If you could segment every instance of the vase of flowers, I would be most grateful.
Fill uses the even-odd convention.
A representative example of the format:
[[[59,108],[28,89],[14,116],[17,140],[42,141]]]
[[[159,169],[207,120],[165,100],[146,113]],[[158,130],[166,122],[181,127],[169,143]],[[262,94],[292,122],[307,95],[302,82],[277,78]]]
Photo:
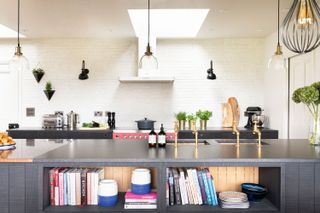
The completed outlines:
[[[312,124],[310,129],[309,140],[310,144],[315,145],[320,145],[320,114],[319,110],[320,100],[320,82],[316,82],[308,86],[303,87],[296,90],[295,90],[292,96],[292,100],[297,104],[302,103],[306,105],[312,116]]]

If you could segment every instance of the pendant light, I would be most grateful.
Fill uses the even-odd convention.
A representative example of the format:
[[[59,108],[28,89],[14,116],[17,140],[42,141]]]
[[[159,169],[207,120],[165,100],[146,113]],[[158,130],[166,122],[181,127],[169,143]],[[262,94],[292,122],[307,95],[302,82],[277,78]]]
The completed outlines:
[[[294,0],[293,4],[286,17],[283,24],[283,30],[282,39],[285,46],[290,50],[296,53],[306,53],[311,51],[317,48],[320,44],[320,9],[315,0]]]
[[[148,0],[148,43],[147,45],[145,54],[140,58],[139,64],[139,68],[142,69],[154,70],[158,69],[158,63],[157,59],[153,54],[151,51],[150,42],[150,0]]]
[[[277,45],[275,54],[271,57],[268,63],[268,69],[271,70],[281,70],[286,69],[286,61],[283,55],[282,48],[280,44],[280,0],[278,0],[278,4],[277,19],[277,27]]]
[[[23,54],[21,50],[22,49],[20,45],[20,0],[18,0],[18,21],[17,40],[17,46],[15,50],[15,53],[13,57],[9,62],[9,67],[11,71],[16,71],[29,70],[29,63],[27,59]]]

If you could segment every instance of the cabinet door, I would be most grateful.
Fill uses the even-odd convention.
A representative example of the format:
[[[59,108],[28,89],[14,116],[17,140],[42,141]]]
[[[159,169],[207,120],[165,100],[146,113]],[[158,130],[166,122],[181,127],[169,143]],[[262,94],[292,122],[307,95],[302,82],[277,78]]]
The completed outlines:
[[[319,203],[320,199],[320,163],[319,163],[315,165],[315,211],[316,213],[320,213],[320,201]]]
[[[314,213],[315,211],[315,178],[315,164],[311,163],[288,163],[285,167],[285,208],[286,212],[291,213]]]
[[[10,165],[9,170],[9,185],[10,213],[24,213],[25,211],[25,200],[26,190],[25,178],[26,180],[25,171],[25,166],[20,164],[16,164],[18,165]]]
[[[0,165],[0,202],[0,212],[3,213],[9,213],[9,196],[8,198],[9,190],[9,171],[8,166],[4,165]]]

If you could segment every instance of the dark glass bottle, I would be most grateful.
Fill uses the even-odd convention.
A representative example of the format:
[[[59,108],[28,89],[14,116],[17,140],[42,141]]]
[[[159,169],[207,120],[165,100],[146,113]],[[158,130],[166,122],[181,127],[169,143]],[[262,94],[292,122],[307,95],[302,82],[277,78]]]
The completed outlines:
[[[111,125],[113,130],[114,129],[116,128],[115,122],[116,124],[115,117],[115,112],[110,113],[112,114]]]
[[[153,128],[152,129],[148,136],[148,144],[149,148],[153,148],[157,146],[157,135]]]
[[[107,120],[108,125],[110,129],[112,129],[112,125],[111,116],[111,112],[107,112],[108,119]]]
[[[158,134],[158,146],[161,147],[166,147],[166,134],[164,130],[163,124],[161,124],[160,132]]]

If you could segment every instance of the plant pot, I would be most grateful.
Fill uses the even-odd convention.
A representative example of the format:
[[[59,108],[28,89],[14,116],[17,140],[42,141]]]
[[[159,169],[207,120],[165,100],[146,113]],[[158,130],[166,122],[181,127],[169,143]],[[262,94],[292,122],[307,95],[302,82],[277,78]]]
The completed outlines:
[[[186,129],[185,126],[185,120],[180,120],[179,123],[179,130],[185,130]]]
[[[191,120],[189,120],[188,123],[188,130],[194,130],[196,125],[195,126],[195,122]]]
[[[310,128],[309,139],[310,144],[316,146],[320,146],[320,115],[317,115],[317,116],[313,118],[312,123]]]
[[[44,92],[48,99],[50,101],[52,97],[55,92],[55,90],[49,90],[51,91],[47,90],[44,90]]]
[[[33,73],[34,76],[37,82],[39,83],[44,75],[44,73]]]
[[[200,120],[200,130],[206,130],[207,128],[207,120]]]

